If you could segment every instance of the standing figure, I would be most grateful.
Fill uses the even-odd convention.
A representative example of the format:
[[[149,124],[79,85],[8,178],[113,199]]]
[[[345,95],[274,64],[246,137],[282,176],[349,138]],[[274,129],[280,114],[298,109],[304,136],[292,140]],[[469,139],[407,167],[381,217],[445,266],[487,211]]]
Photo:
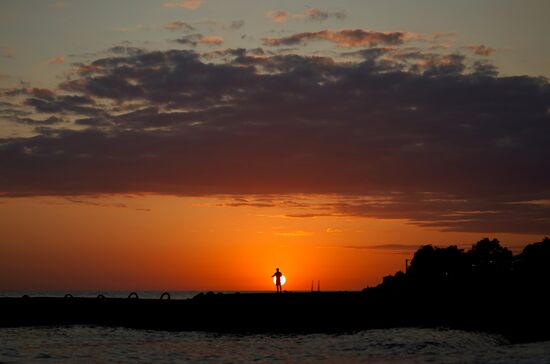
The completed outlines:
[[[276,283],[276,287],[277,293],[282,292],[281,278],[282,274],[279,270],[279,268],[276,268],[276,272],[271,276],[274,277],[275,277]]]

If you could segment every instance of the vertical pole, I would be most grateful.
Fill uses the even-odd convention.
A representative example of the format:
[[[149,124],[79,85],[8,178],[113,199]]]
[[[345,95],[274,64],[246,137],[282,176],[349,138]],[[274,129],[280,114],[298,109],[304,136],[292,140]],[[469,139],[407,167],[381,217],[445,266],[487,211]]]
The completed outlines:
[[[320,292],[320,280],[318,280],[318,282],[317,291]]]

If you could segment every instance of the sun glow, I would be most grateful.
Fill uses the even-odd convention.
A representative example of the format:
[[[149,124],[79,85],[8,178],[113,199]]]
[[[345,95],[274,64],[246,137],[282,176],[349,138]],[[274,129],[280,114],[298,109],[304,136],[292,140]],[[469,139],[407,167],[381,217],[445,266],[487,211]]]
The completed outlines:
[[[281,285],[285,285],[286,281],[286,279],[284,275],[281,275],[280,282],[281,280]],[[273,283],[276,284],[276,277],[273,277]]]

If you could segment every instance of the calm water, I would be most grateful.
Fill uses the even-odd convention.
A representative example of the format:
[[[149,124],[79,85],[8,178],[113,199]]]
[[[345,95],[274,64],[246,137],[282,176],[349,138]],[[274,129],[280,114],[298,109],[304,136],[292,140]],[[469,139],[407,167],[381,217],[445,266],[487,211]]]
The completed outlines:
[[[182,362],[293,362],[299,363],[316,362],[423,363],[427,362],[448,363],[550,363],[550,342],[509,345],[501,337],[453,330],[416,329],[412,328],[400,329],[370,330],[352,334],[333,335],[321,334],[299,335],[233,335],[196,332],[174,332],[135,330],[131,329],[75,326],[65,327],[0,328],[0,362],[159,362],[163,363]]]

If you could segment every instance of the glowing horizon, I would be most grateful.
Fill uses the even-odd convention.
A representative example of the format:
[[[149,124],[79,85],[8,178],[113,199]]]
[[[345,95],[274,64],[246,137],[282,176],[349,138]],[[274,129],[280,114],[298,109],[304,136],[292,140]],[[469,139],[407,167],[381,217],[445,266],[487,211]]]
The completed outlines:
[[[483,237],[478,233],[456,233],[444,235],[437,231],[416,227],[404,221],[338,216],[303,218],[284,217],[285,209],[273,207],[236,207],[222,206],[225,200],[208,198],[179,198],[156,196],[113,196],[101,198],[82,198],[78,200],[62,198],[22,198],[6,200],[0,206],[0,228],[3,233],[3,263],[0,269],[0,290],[204,290],[273,290],[273,285],[267,279],[276,267],[293,279],[284,286],[286,290],[310,290],[311,281],[322,281],[322,290],[357,290],[380,283],[383,276],[404,270],[405,259],[410,259],[418,246],[427,243],[444,245],[461,243],[465,249]],[[540,239],[538,235],[512,234],[490,234],[515,251],[528,242]],[[25,229],[24,217],[33,214],[33,229]],[[398,238],[404,233],[410,236],[405,244]]]

